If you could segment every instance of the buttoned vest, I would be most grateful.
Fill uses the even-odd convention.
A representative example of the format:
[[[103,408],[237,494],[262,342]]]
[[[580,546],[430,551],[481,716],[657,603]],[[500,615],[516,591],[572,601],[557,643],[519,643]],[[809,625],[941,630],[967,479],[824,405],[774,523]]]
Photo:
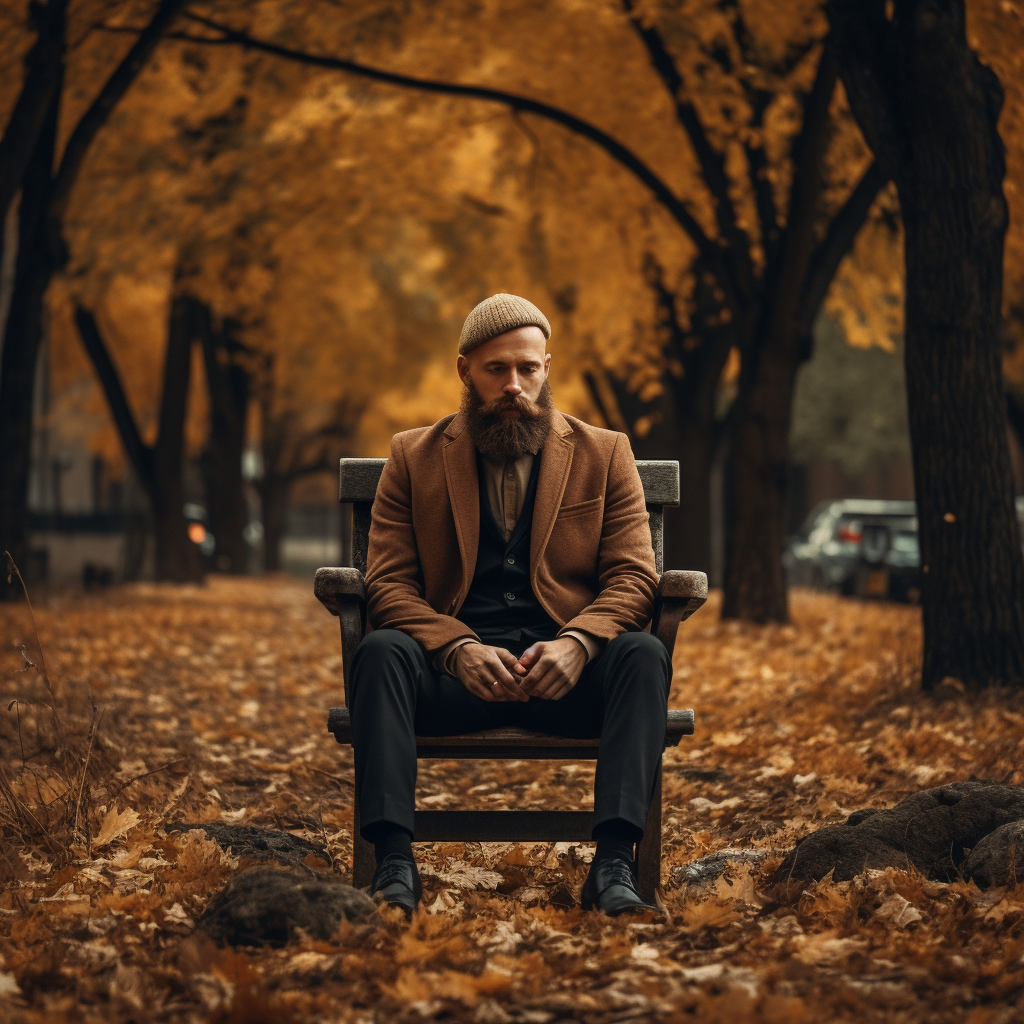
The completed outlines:
[[[472,583],[457,618],[468,626],[484,641],[499,647],[502,642],[531,642],[554,639],[559,627],[538,602],[530,583],[530,554],[532,521],[540,461],[539,455],[534,460],[522,510],[508,542],[491,509],[482,467],[478,464],[480,523],[477,559]]]

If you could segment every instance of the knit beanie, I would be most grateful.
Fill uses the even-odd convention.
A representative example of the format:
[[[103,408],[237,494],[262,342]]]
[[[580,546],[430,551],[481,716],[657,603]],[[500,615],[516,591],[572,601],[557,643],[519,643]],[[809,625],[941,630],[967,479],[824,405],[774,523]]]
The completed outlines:
[[[468,316],[462,329],[459,346],[459,354],[464,355],[490,339],[515,328],[532,325],[540,328],[543,332],[545,339],[549,339],[551,334],[550,322],[534,304],[523,298],[509,293],[497,293],[479,303]]]

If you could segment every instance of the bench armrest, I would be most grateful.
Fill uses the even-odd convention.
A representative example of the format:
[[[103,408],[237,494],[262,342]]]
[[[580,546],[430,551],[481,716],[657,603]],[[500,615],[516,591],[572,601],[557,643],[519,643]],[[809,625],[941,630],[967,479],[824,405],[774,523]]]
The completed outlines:
[[[651,631],[660,638],[671,656],[680,623],[704,604],[708,593],[708,581],[705,573],[697,571],[669,570],[662,575],[659,583]]]
[[[331,613],[336,616],[340,614],[342,604],[350,604],[354,602],[365,606],[366,592],[363,573],[357,569],[349,567],[318,568],[314,580],[314,594]]]
[[[348,703],[352,660],[356,649],[364,634],[366,626],[366,592],[363,572],[350,567],[318,568],[314,580],[314,594],[329,611],[340,619],[343,668],[346,699]]]

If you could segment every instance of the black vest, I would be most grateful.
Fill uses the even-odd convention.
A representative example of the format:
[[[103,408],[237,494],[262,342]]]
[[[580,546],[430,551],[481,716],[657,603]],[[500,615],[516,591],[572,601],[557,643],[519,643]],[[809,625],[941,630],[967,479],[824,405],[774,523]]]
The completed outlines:
[[[530,554],[532,521],[540,460],[539,454],[534,460],[523,507],[513,532],[507,543],[491,509],[483,469],[478,460],[480,522],[478,554],[472,583],[457,618],[468,626],[483,640],[499,646],[501,641],[533,641],[554,639],[560,627],[544,610],[534,595],[530,582]]]

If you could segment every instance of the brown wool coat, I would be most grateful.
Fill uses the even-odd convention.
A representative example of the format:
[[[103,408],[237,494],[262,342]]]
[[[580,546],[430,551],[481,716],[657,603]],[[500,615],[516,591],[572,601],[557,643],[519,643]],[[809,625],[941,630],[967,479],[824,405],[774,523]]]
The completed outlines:
[[[546,612],[564,628],[575,628],[608,640],[625,631],[643,629],[650,620],[658,581],[641,481],[626,436],[553,412],[551,429],[542,451],[531,533],[530,569],[533,591]],[[396,628],[409,634],[430,653],[474,632],[454,617],[465,599],[475,570],[479,536],[479,494],[476,452],[461,412],[429,426],[396,434],[373,503],[367,564],[368,615],[373,628]]]

